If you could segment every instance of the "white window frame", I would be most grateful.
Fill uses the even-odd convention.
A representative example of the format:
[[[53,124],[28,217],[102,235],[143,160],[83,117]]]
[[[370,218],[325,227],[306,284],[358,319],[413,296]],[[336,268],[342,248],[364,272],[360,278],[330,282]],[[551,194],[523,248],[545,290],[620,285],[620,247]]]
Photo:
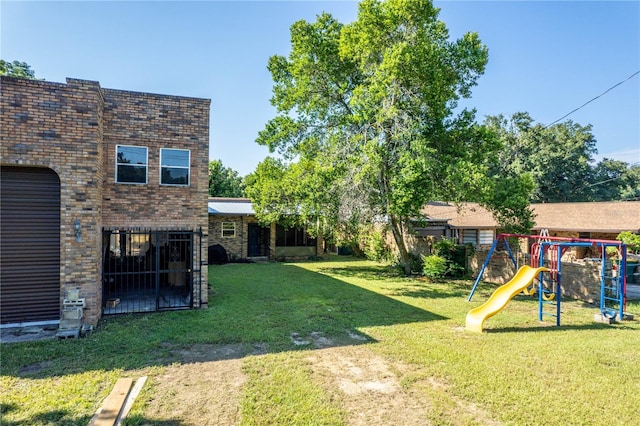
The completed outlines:
[[[191,158],[191,153],[189,149],[169,148],[160,148],[160,158],[159,160],[160,164],[159,177],[159,181],[161,186],[190,186],[191,182],[190,164]],[[162,172],[165,167],[167,168],[180,169],[187,169],[187,184],[163,183],[162,178]],[[188,154],[188,158],[187,167],[183,166],[163,165],[163,157],[164,151],[186,151]]]
[[[235,238],[236,236],[236,222],[222,222],[221,225],[221,237],[224,238]]]
[[[127,145],[121,144],[117,144],[115,150],[115,174],[114,179],[116,184],[142,185],[148,185],[148,179],[149,163],[148,158],[149,152],[148,147],[144,146]],[[118,162],[118,152],[121,147],[126,148],[130,148],[145,149],[145,164],[143,165],[139,164],[121,163]],[[125,166],[145,168],[145,182],[122,182],[118,181],[118,168],[120,165]]]

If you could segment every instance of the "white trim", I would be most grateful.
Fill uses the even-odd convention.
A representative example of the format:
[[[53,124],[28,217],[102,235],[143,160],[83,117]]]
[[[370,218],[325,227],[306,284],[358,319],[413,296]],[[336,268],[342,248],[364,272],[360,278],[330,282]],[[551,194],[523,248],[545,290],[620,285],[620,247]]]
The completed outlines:
[[[159,169],[159,182],[161,186],[181,186],[183,187],[191,185],[191,174],[190,170],[191,154],[191,149],[169,148],[160,148]],[[188,173],[187,175],[188,183],[186,184],[167,184],[162,182],[162,171],[164,167],[178,169],[186,169]],[[163,150],[182,151],[186,151],[188,154],[188,159],[187,166],[163,166],[163,160],[162,162],[163,154]]]
[[[117,143],[115,150],[115,160],[114,179],[115,183],[119,184],[132,185],[148,185],[149,159],[149,150],[147,146],[123,145]],[[145,171],[145,182],[118,182],[118,165],[125,165],[137,167],[142,167],[142,165],[136,164],[118,163],[118,150],[120,147],[141,148],[145,149],[145,165],[144,163]]]

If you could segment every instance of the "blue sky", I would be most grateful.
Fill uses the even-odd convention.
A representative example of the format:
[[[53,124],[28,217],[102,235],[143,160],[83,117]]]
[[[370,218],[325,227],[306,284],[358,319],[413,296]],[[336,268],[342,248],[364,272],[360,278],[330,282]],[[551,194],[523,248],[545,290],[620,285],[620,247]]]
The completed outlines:
[[[357,1],[293,1],[103,2],[7,1],[0,2],[0,56],[6,60],[20,60],[31,64],[38,78],[64,83],[66,77],[96,80],[105,88],[211,98],[210,159],[218,159],[243,175],[252,172],[269,151],[255,143],[256,136],[275,112],[270,103],[272,80],[266,68],[268,58],[274,54],[287,55],[290,47],[289,26],[298,19],[313,21],[318,13],[327,11],[346,24],[357,17]],[[469,31],[476,31],[489,49],[489,65],[465,106],[477,108],[479,121],[485,116],[526,111],[538,122],[545,124],[552,122],[640,70],[640,1],[560,1],[437,1],[441,19],[446,23],[454,39]],[[567,118],[584,125],[592,123],[600,158],[609,157],[632,163],[640,163],[640,75],[637,75]]]

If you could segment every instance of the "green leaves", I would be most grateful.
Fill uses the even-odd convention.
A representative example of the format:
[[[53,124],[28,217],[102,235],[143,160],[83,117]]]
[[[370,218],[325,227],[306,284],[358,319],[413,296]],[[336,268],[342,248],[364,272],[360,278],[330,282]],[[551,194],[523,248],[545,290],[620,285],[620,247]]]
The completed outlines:
[[[593,157],[597,152],[595,147],[596,141],[590,125],[583,126],[570,120],[547,127],[537,123],[527,113],[519,112],[506,119],[504,116],[487,117],[485,124],[497,135],[503,146],[492,168],[492,173],[509,178],[529,174],[533,181],[533,192],[530,202],[564,202],[620,200],[640,196],[640,168],[631,166],[626,163],[605,159],[594,165]]]
[[[616,239],[622,242],[627,245],[628,251],[632,253],[640,253],[640,234],[636,233],[633,233],[629,231],[624,231],[617,236]]]
[[[36,79],[35,72],[31,69],[30,65],[25,62],[21,62],[16,60],[10,62],[0,59],[0,75],[4,75],[12,77],[22,78],[29,79]]]
[[[251,195],[264,217],[281,219],[295,212],[308,220],[312,214],[324,218],[325,225],[333,230],[344,229],[357,218],[360,222],[382,217],[388,218],[403,260],[408,265],[408,256],[401,237],[404,225],[427,202],[447,195],[459,199],[485,192],[487,167],[483,160],[497,147],[493,134],[475,123],[474,110],[453,114],[459,97],[467,97],[487,64],[488,50],[474,33],[465,34],[460,40],[451,41],[445,24],[438,20],[438,9],[428,0],[366,0],[360,3],[357,21],[343,26],[327,13],[318,16],[315,22],[298,21],[291,26],[291,51],[288,57],[273,56],[267,65],[274,81],[272,102],[278,112],[259,135],[257,142],[278,153],[284,161],[277,164],[278,178],[272,178],[265,168],[276,166],[271,158],[259,167]]]
[[[209,196],[216,197],[243,197],[244,184],[242,179],[235,170],[223,166],[221,160],[213,160],[209,162],[208,170],[209,188]]]

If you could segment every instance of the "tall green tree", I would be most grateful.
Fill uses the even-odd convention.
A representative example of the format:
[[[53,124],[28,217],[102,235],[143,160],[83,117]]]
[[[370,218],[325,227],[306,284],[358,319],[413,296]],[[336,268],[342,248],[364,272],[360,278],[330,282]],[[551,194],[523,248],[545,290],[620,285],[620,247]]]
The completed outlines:
[[[594,167],[591,176],[590,188],[592,192],[591,198],[594,201],[640,200],[640,165],[630,165],[625,162],[605,158]]]
[[[269,59],[268,68],[274,80],[272,103],[279,113],[260,132],[257,142],[282,155],[285,174],[300,175],[300,169],[305,170],[304,183],[315,189],[313,198],[302,197],[300,191],[280,195],[284,199],[290,196],[296,201],[289,203],[289,212],[307,209],[344,224],[354,220],[384,219],[388,222],[407,272],[410,268],[408,252],[403,238],[409,221],[427,201],[441,199],[456,201],[471,199],[487,201],[492,185],[487,176],[488,168],[485,158],[500,146],[492,133],[475,123],[474,111],[463,110],[456,113],[459,99],[470,97],[472,88],[484,71],[488,58],[488,50],[474,33],[467,33],[457,40],[450,40],[447,28],[438,18],[438,10],[428,0],[365,0],[360,3],[357,21],[344,25],[325,12],[314,22],[298,21],[291,26],[291,52],[288,57],[276,55]],[[257,198],[255,205],[259,217],[273,211],[274,205]]]
[[[570,120],[547,127],[535,122],[528,113],[519,112],[508,118],[501,115],[487,117],[485,124],[497,134],[504,146],[496,164],[499,173],[508,176],[518,176],[526,173],[530,174],[534,182],[533,202],[561,202],[584,201],[591,199],[591,188],[593,155],[597,153],[596,140],[591,131],[591,125],[582,126]]]
[[[0,59],[0,75],[4,75],[14,77],[30,79],[35,79],[35,73],[27,63],[18,61],[17,60],[10,62]]]
[[[626,171],[623,176],[623,182],[626,188],[622,190],[620,196],[619,200],[633,200],[640,201],[640,164],[636,163],[629,165]]]
[[[230,168],[225,167],[220,160],[213,160],[209,162],[208,170],[209,178],[209,196],[216,197],[243,197],[244,193],[244,183],[242,177],[239,176],[238,172]]]

